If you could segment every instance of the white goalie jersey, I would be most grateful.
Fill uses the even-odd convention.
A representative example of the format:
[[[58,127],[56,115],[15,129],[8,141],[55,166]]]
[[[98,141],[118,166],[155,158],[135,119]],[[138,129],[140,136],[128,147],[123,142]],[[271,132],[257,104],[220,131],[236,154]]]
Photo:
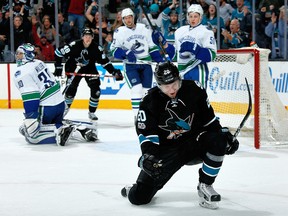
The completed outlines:
[[[35,100],[40,100],[40,105],[45,106],[51,106],[59,104],[64,101],[64,99],[60,90],[60,85],[56,80],[54,76],[47,67],[44,62],[35,59],[35,60],[26,63],[26,64],[18,66],[15,70],[13,79],[16,86],[19,90],[21,94],[24,103],[28,101]]]

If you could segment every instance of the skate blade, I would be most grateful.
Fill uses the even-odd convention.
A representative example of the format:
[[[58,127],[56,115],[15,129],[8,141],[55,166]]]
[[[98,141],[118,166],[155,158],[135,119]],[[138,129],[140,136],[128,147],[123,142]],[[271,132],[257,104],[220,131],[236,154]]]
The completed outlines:
[[[201,207],[210,209],[214,210],[219,208],[219,202],[210,202],[206,200],[205,199],[200,197],[199,200],[199,204]]]

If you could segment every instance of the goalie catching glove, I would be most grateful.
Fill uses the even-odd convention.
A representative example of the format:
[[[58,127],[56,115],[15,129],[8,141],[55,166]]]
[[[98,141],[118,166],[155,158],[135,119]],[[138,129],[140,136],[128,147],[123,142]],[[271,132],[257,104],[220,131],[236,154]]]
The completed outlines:
[[[227,143],[226,152],[225,154],[229,155],[233,154],[237,151],[239,147],[239,143],[237,139],[233,136],[227,127],[223,127],[221,130],[222,132],[226,137]]]

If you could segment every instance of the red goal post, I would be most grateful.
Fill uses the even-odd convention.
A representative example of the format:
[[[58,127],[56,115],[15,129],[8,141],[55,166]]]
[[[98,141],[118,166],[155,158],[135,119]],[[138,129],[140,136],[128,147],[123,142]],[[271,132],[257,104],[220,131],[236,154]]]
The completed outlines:
[[[216,59],[208,65],[210,73],[208,78],[207,93],[217,115],[219,116],[221,124],[229,127],[231,131],[235,131],[246,113],[248,108],[248,94],[245,82],[245,77],[247,78],[252,96],[253,109],[250,117],[241,131],[240,136],[245,136],[254,137],[254,145],[257,150],[261,146],[269,146],[273,145],[280,146],[288,144],[287,134],[288,128],[288,113],[278,96],[272,83],[269,71],[268,62],[268,57],[271,50],[265,49],[256,49],[248,48],[246,49],[240,49],[218,50]]]

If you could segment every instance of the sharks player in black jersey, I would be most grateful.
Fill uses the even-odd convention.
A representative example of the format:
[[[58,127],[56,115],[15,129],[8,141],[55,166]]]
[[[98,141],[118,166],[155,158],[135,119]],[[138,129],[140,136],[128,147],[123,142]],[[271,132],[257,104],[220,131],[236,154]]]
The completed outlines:
[[[136,128],[141,146],[142,155],[137,163],[141,171],[135,184],[124,187],[121,191],[122,196],[127,197],[132,204],[140,205],[149,203],[154,196],[182,166],[196,164],[201,162],[202,166],[199,170],[199,182],[198,186],[199,204],[203,207],[214,209],[218,208],[218,204],[222,197],[214,189],[212,185],[220,170],[225,154],[233,154],[238,149],[239,143],[232,135],[227,128],[222,128],[210,104],[205,90],[201,84],[197,81],[185,80],[181,80],[177,67],[169,62],[157,64],[154,75],[158,85],[150,90],[141,102],[136,123]]]
[[[116,78],[116,81],[123,80],[123,75],[119,69],[115,69],[108,58],[103,52],[103,48],[97,44],[93,41],[94,35],[93,31],[89,28],[85,28],[82,32],[82,39],[77,40],[72,42],[68,45],[65,45],[55,50],[56,57],[55,70],[54,75],[58,76],[62,76],[62,60],[63,56],[67,61],[65,65],[65,72],[74,72],[78,64],[82,67],[78,72],[78,74],[99,74],[96,68],[95,64],[96,62],[100,64],[111,74]],[[88,117],[92,120],[96,120],[98,119],[95,114],[98,105],[100,94],[100,81],[99,77],[95,76],[86,76],[85,80],[90,89],[89,110]],[[83,76],[75,76],[72,82],[69,87],[65,93],[65,98],[66,104],[70,107],[73,101],[77,91],[78,86]]]

